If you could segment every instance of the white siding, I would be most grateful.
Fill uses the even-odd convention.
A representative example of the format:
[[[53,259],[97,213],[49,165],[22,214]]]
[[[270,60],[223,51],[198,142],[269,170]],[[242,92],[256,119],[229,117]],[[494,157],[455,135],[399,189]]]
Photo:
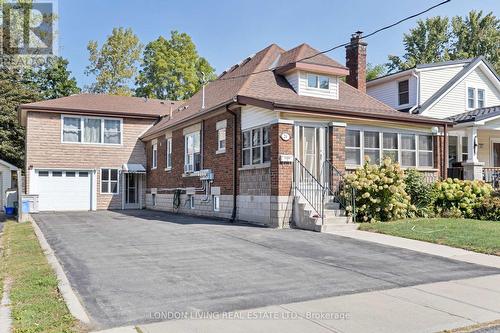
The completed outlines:
[[[4,201],[5,195],[5,191],[11,187],[11,170],[7,167],[2,164],[0,164],[0,211],[3,211],[3,208],[5,204]]]
[[[400,78],[367,87],[367,94],[390,106],[391,107],[397,109],[412,107],[416,104],[416,99],[417,83],[416,79],[413,75],[409,75]],[[398,81],[409,80],[409,104],[403,105],[398,105]]]
[[[422,104],[436,92],[444,85],[448,82],[458,73],[463,69],[464,65],[454,66],[442,68],[437,68],[423,71],[419,72],[420,78],[420,103]]]
[[[243,130],[254,127],[263,125],[268,124],[272,121],[278,119],[278,112],[254,106],[244,106],[241,111],[241,129]]]
[[[329,77],[330,82],[328,90],[324,89],[317,89],[308,87],[307,80],[307,72],[299,71],[295,71],[285,76],[286,78],[297,94],[305,96],[318,97],[332,99],[339,99],[339,78],[335,76],[328,75],[322,74],[312,73],[310,74],[325,76]]]
[[[474,71],[469,74],[431,108],[424,111],[422,115],[439,118],[443,118],[469,111],[466,109],[467,93],[467,86],[485,89],[486,99],[486,106],[500,105],[500,92],[490,80],[486,76],[480,67],[476,67]]]

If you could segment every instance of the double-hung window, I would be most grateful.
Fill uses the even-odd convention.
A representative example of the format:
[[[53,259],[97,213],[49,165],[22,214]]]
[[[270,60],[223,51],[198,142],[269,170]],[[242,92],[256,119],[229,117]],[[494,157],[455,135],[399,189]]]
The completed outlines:
[[[398,157],[398,134],[396,133],[382,133],[383,137],[383,158],[390,158],[392,162],[398,162],[399,158]]]
[[[404,105],[409,103],[409,80],[405,80],[403,81],[399,81],[398,84],[398,105]]]
[[[471,87],[468,87],[467,94],[467,105],[469,109],[473,109],[475,106],[475,88]]]
[[[166,169],[169,170],[172,168],[172,138],[167,138],[166,141]]]
[[[201,170],[201,138],[200,131],[196,131],[185,135],[185,172],[193,172]]]
[[[152,169],[156,169],[157,167],[157,143],[153,143],[155,144],[152,144]]]
[[[361,149],[360,130],[346,130],[346,144],[345,142],[346,149],[346,164],[351,165],[361,165]]]
[[[119,190],[118,183],[118,169],[101,169],[101,193],[106,194],[118,194]]]
[[[401,134],[401,165],[405,167],[416,167],[416,150],[415,135],[411,134]]]
[[[226,132],[227,122],[228,121],[224,120],[216,123],[217,139],[217,149],[216,153],[224,153],[226,149]]]
[[[433,167],[433,140],[432,136],[428,135],[419,135],[418,138],[419,142],[418,147],[419,153],[418,158],[418,162],[419,166],[424,167]]]
[[[365,131],[364,134],[364,156],[369,158],[370,162],[374,164],[379,164],[380,162],[380,141],[379,132]]]
[[[483,108],[485,105],[485,90],[483,89],[477,89],[477,107],[479,108]]]
[[[462,161],[467,161],[468,159],[468,137],[464,136],[462,138],[461,136],[462,144]]]
[[[121,144],[122,138],[122,119],[113,119],[90,117],[83,117],[63,116],[62,142],[71,143],[103,144],[112,144],[117,145]]]
[[[467,87],[467,108],[470,109],[479,108],[483,108],[485,105],[486,93],[484,89],[481,89],[473,87]]]
[[[242,133],[243,149],[242,153],[243,157],[243,166],[257,165],[266,163],[270,162],[271,145],[270,134],[270,126],[265,126],[267,127],[262,127],[244,131]]]

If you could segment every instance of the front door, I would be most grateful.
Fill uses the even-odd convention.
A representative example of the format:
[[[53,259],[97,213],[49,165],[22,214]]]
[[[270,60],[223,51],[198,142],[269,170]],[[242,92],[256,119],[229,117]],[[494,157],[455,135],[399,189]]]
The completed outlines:
[[[321,170],[326,157],[326,128],[322,126],[298,126],[298,141],[297,152],[298,158],[302,164],[317,180],[321,182]]]
[[[130,173],[125,173],[125,209],[135,209],[139,208],[139,184],[138,175]]]

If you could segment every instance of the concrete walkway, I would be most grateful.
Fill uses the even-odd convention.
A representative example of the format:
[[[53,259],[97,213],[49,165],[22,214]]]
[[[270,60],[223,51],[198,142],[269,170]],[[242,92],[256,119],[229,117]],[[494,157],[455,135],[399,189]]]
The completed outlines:
[[[137,330],[133,326],[101,331],[101,333],[130,333],[134,332],[153,333],[172,332],[183,333],[201,332],[205,333],[236,332],[334,332],[407,332],[437,332],[500,319],[500,275],[489,276],[445,282],[441,282],[394,289],[348,295],[229,313],[197,314],[202,317],[211,315],[213,319],[200,318],[194,313],[173,314],[164,313],[152,314],[160,316],[178,316],[186,319],[178,320],[171,320],[153,324],[139,325]]]
[[[388,235],[366,231],[354,230],[346,230],[344,231],[336,231],[331,233],[341,236],[390,246],[397,247],[419,252],[461,261],[486,266],[500,268],[500,256],[498,256],[483,254],[443,245]]]

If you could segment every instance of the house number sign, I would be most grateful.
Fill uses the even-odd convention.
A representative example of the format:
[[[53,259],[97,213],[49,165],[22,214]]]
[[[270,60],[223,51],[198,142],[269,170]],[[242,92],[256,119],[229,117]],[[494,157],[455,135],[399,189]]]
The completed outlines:
[[[281,139],[284,141],[286,141],[290,140],[290,134],[286,132],[283,132],[281,135]]]

